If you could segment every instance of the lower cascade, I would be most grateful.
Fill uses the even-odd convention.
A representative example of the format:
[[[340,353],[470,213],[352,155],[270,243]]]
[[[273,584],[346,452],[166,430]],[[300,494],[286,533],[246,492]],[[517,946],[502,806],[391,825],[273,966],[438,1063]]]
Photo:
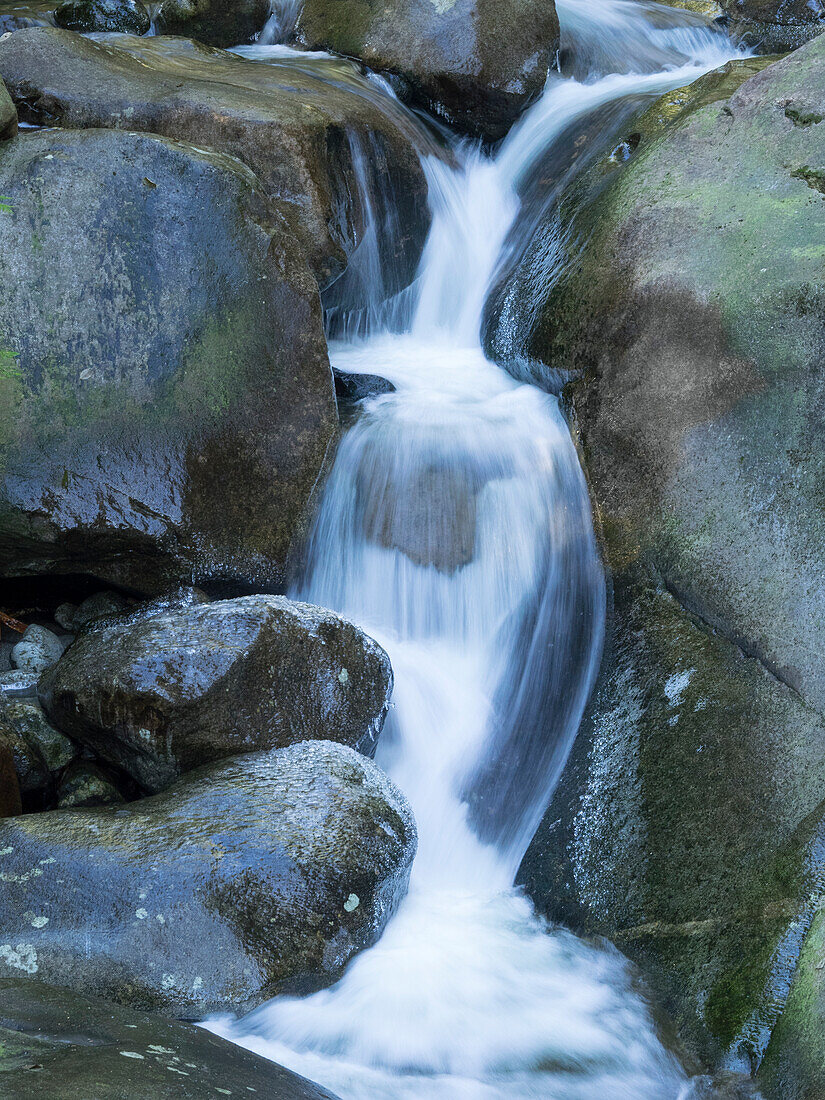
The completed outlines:
[[[385,378],[395,389],[366,398],[339,448],[294,597],[338,610],[379,641],[391,656],[395,677],[394,703],[376,757],[414,806],[420,841],[408,894],[377,945],[358,957],[334,987],[307,997],[279,997],[241,1020],[212,1018],[208,1029],[311,1078],[346,1099],[544,1097],[553,1100],[678,1100],[692,1088],[676,1058],[663,1046],[622,955],[540,921],[526,897],[511,884],[568,754],[597,671],[602,647],[605,594],[583,473],[557,398],[518,380],[484,356],[480,335],[485,298],[517,234],[522,190],[534,171],[552,160],[556,140],[604,105],[653,97],[690,82],[735,54],[724,34],[657,5],[603,1],[598,6],[559,5],[563,41],[573,53],[573,78],[556,75],[491,158],[472,147],[457,148],[458,167],[427,161],[433,221],[411,302],[359,336],[330,345],[336,371]]]

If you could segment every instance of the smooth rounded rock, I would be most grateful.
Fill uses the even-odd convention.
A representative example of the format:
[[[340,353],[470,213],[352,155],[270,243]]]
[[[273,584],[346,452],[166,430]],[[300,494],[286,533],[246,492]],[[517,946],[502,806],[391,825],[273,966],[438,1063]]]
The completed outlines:
[[[43,627],[31,624],[26,630],[21,639],[11,651],[11,662],[14,667],[25,672],[40,673],[54,665],[62,655],[64,648],[63,642],[54,633]]]
[[[134,1005],[193,1017],[217,1010],[244,1011],[282,991],[307,991],[332,982],[355,953],[375,941],[406,890],[417,838],[412,814],[402,795],[372,762],[344,746],[326,742],[306,742],[283,749],[237,757],[193,772],[164,794],[122,806],[32,814],[0,823],[0,977],[17,977],[21,971],[37,979]],[[352,893],[360,899],[356,909],[345,906]]]
[[[69,650],[57,667],[39,681],[40,700],[53,723],[104,759],[126,770],[148,791],[160,791],[185,772],[212,760],[311,739],[340,741],[372,756],[387,710],[392,687],[392,668],[383,648],[350,623],[331,612],[281,597],[261,595],[182,607],[145,608],[129,616],[90,625]]]
[[[145,6],[138,0],[65,0],[55,8],[54,19],[58,26],[81,33],[96,32],[119,32],[143,35],[149,31],[151,24],[150,16]]]
[[[194,1100],[232,1096],[277,1100],[336,1100],[331,1094],[301,1077],[191,1025],[171,1021],[17,976],[0,980],[0,1089],[5,1100],[34,1100],[47,1097],[64,1100]]]

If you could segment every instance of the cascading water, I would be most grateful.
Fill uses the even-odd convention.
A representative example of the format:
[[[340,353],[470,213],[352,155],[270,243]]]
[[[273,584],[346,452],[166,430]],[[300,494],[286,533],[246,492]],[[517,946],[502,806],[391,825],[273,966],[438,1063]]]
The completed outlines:
[[[556,77],[491,160],[466,147],[458,170],[432,158],[428,163],[433,222],[416,284],[417,301],[397,333],[382,331],[329,348],[336,369],[387,377],[396,391],[367,399],[340,446],[310,546],[304,579],[295,596],[337,609],[381,641],[391,656],[396,678],[394,705],[376,757],[413,803],[421,837],[408,895],[377,945],[357,958],[337,985],[310,998],[280,997],[241,1021],[214,1019],[208,1027],[327,1086],[346,1100],[543,1097],[552,1100],[676,1100],[689,1087],[675,1058],[663,1048],[621,956],[542,923],[511,882],[566,758],[597,669],[602,640],[604,588],[593,537],[587,491],[573,445],[555,399],[514,379],[483,356],[479,333],[485,298],[520,209],[520,191],[532,171],[573,124],[622,97],[653,96],[694,79],[734,54],[726,38],[685,17],[652,5],[603,0],[595,10],[558,6],[576,66],[619,68],[606,45],[612,25],[622,27],[622,69],[627,69],[629,29],[635,30],[639,72],[580,82]]]

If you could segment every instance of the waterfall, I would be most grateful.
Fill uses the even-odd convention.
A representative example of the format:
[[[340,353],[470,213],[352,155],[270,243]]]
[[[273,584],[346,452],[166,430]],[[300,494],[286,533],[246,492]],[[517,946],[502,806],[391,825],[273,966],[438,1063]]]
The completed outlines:
[[[469,145],[457,148],[458,168],[427,159],[433,224],[399,332],[375,322],[365,336],[330,343],[335,368],[388,378],[396,391],[368,398],[341,443],[324,496],[296,597],[337,609],[379,640],[391,656],[396,678],[394,702],[376,758],[411,800],[421,839],[408,896],[375,946],[355,959],[337,985],[309,997],[280,997],[241,1020],[210,1020],[208,1027],[331,1088],[344,1100],[548,1098],[552,1100],[675,1100],[689,1088],[678,1062],[662,1045],[621,955],[540,922],[526,897],[512,887],[513,876],[565,762],[598,667],[604,622],[604,584],[594,540],[586,485],[556,398],[515,379],[484,356],[479,336],[485,300],[521,211],[525,186],[565,132],[622,97],[652,97],[690,81],[734,54],[726,38],[699,20],[652,4],[605,0],[583,9],[566,2],[559,9],[574,77],[551,76],[543,94],[491,158]],[[358,276],[381,268],[369,240]]]

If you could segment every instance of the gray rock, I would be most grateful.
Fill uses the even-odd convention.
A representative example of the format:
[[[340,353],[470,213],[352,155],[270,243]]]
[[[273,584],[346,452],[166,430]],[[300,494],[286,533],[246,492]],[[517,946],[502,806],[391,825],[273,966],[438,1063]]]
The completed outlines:
[[[0,844],[3,890],[0,894],[0,928],[12,949],[0,953],[0,977],[22,970],[39,980],[109,997],[123,1003],[196,1017],[218,1009],[244,1011],[279,992],[312,989],[336,979],[350,958],[377,938],[406,889],[416,841],[414,820],[402,795],[372,762],[344,746],[326,742],[307,742],[214,764],[190,774],[166,793],[123,806],[33,814],[0,823]]]
[[[68,651],[58,666],[40,680],[40,698],[53,723],[93,750],[97,756],[127,770],[146,790],[161,791],[181,774],[211,760],[311,739],[339,741],[372,755],[388,706],[393,676],[388,657],[376,642],[330,611],[275,596],[250,596],[181,608],[142,609],[132,616],[91,626]]]
[[[0,141],[9,139],[16,135],[18,126],[18,118],[16,108],[4,84],[0,80]]]
[[[115,592],[100,592],[86,598],[76,609],[72,618],[72,629],[76,632],[95,619],[107,616],[119,615],[126,611],[129,606],[127,599]]]
[[[351,62],[338,59],[298,59],[263,65],[186,39],[168,36],[112,36],[93,42],[55,28],[18,32],[0,46],[0,72],[28,122],[76,128],[110,127],[149,131],[229,154],[248,166],[302,245],[322,288],[337,280],[368,229],[371,210],[375,213],[387,294],[394,294],[414,279],[430,220],[426,179],[419,155],[445,155],[423,127],[365,78]],[[95,91],[106,86],[105,98]]]
[[[338,426],[317,290],[299,247],[272,210],[252,174],[236,160],[153,135],[100,130],[26,132],[5,147],[0,164],[0,192],[10,200],[0,271],[7,292],[0,302],[0,330],[18,355],[19,374],[0,374],[0,502],[5,520],[0,573],[13,576],[77,569],[154,594],[195,575],[277,582],[292,548],[303,535],[308,503]],[[0,45],[0,55],[20,37],[57,35],[86,49],[107,52],[70,31],[18,31]]]
[[[94,764],[88,761],[77,761],[66,769],[61,778],[58,793],[58,809],[78,807],[93,807],[124,802],[124,797],[111,780]]]
[[[62,655],[64,648],[62,641],[52,632],[43,627],[34,624],[28,626],[21,639],[11,651],[11,664],[20,671],[41,673],[56,663]]]
[[[66,736],[50,724],[37,700],[17,699],[12,698],[6,702],[0,702],[0,720],[13,725],[42,759],[49,772],[54,773],[58,772],[74,760],[79,751],[77,746]]]
[[[304,0],[296,31],[300,40],[310,48],[322,48],[358,58],[374,70],[401,77],[401,93],[466,132],[492,140],[502,137],[528,103],[541,93],[559,43],[559,25],[553,0],[457,0],[448,4],[435,4],[427,0],[395,0],[379,5],[363,5],[354,0]]]
[[[221,47],[234,46],[251,40],[261,32],[270,13],[269,0],[163,0],[156,13],[157,33],[164,35],[178,35],[196,39],[210,46]]]
[[[121,32],[142,35],[149,31],[151,24],[150,16],[145,6],[138,0],[65,0],[55,8],[54,19],[58,26],[81,33],[96,32]]]
[[[0,997],[3,1007],[0,1023],[0,1076],[4,1100],[35,1100],[36,1096],[70,1100],[194,1100],[222,1096],[258,1097],[267,1100],[336,1100],[329,1093],[281,1067],[191,1025],[166,1020],[16,976],[0,981]]]
[[[684,1043],[710,1068],[731,1055],[757,1066],[788,991],[802,938],[822,891],[822,795],[825,785],[825,518],[821,503],[825,470],[825,306],[821,290],[825,221],[820,168],[825,156],[825,39],[820,38],[748,79],[719,102],[699,102],[672,125],[643,138],[576,227],[588,242],[577,265],[552,289],[534,343],[547,363],[583,372],[565,393],[581,444],[614,587],[614,614],[602,679],[565,774],[520,873],[543,912],[589,932],[609,936],[636,962],[675,1020]],[[820,1065],[799,1094],[819,1095],[825,1087]]]
[[[16,769],[12,745],[8,741],[0,728],[0,818],[15,816],[22,812],[21,794]]]
[[[38,673],[15,669],[10,671],[0,673],[0,697],[30,697],[35,698],[37,693],[37,686],[40,674]]]
[[[54,619],[57,624],[64,629],[70,632],[73,630],[74,617],[77,611],[77,605],[67,602],[58,606],[54,614]]]

